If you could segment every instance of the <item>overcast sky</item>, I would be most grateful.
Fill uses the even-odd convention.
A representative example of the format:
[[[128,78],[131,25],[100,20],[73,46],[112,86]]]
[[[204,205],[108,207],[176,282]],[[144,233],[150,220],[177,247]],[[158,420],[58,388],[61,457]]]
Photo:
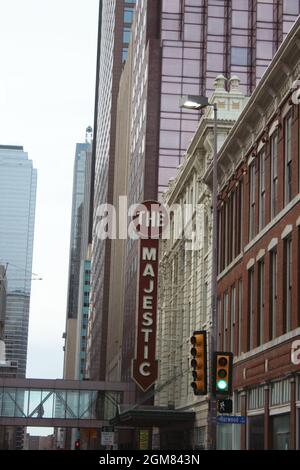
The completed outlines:
[[[58,378],[62,376],[63,354],[62,348],[63,344],[62,335],[65,325],[70,229],[73,168],[76,142],[84,142],[86,126],[93,124],[98,11],[98,0],[0,0],[0,144],[23,145],[38,172],[37,202],[34,247],[33,272],[42,276],[43,280],[32,282],[27,377]]]

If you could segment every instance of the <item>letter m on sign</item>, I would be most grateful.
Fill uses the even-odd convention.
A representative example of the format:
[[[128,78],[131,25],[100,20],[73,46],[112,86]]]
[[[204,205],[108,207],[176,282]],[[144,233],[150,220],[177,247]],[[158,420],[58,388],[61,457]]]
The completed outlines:
[[[144,247],[143,250],[142,259],[145,260],[149,260],[147,261],[153,260],[151,261],[156,261],[157,257],[157,249],[155,248],[148,248]]]

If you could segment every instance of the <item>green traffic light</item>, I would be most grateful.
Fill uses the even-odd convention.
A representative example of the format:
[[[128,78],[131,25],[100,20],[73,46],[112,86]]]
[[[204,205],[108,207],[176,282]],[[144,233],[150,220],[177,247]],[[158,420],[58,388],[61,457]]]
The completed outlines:
[[[227,387],[227,382],[224,380],[219,380],[217,383],[217,388],[220,390],[225,390]]]

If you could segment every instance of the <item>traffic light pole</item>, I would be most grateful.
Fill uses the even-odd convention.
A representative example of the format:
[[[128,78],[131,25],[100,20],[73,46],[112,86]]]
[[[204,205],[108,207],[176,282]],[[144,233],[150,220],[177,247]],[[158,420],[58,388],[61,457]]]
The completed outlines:
[[[212,234],[212,260],[211,283],[211,301],[212,323],[210,333],[210,366],[209,370],[212,371],[213,357],[217,349],[218,322],[217,307],[217,284],[218,262],[218,239],[217,216],[218,185],[217,166],[218,149],[217,144],[217,122],[218,116],[216,103],[213,104],[214,114],[214,139],[213,172],[212,195],[212,217],[213,221]],[[217,415],[217,401],[214,393],[213,392],[213,385],[212,374],[210,374],[209,389],[209,394],[208,431],[208,447],[211,451],[216,449],[217,427],[216,419]]]

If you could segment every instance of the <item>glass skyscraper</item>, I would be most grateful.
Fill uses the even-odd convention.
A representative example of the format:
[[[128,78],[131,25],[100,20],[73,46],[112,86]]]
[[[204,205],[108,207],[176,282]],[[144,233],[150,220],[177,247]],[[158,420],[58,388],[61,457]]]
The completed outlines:
[[[18,377],[25,377],[26,371],[28,328],[32,271],[32,264],[36,197],[37,171],[33,167],[32,161],[28,159],[28,154],[19,146],[6,146],[0,145],[0,263],[7,266],[7,288],[6,311],[4,334],[4,339],[6,346],[6,360],[18,361]]]
[[[162,63],[161,76],[160,137],[158,171],[158,192],[162,193],[168,185],[169,179],[175,176],[177,169],[199,122],[199,113],[180,109],[178,104],[181,96],[188,95],[209,95],[213,90],[213,84],[217,75],[222,74],[227,78],[236,75],[241,79],[241,91],[249,96],[253,91],[287,33],[300,13],[300,0],[161,0],[161,41]],[[148,0],[140,3],[147,4],[152,2]]]
[[[78,295],[80,263],[81,243],[82,221],[82,210],[81,206],[83,202],[84,196],[85,171],[86,161],[86,154],[90,147],[90,143],[77,143],[76,147],[73,176],[73,186],[72,209],[71,226],[70,247],[69,270],[69,286],[68,295],[67,318],[76,318],[77,316]]]
[[[65,353],[64,360],[64,378],[69,379],[74,379],[76,375],[75,369],[76,365],[76,344],[78,316],[78,300],[80,296],[80,280],[81,258],[86,255],[82,253],[82,238],[86,230],[83,231],[83,225],[85,217],[83,204],[85,196],[85,191],[86,169],[89,152],[91,151],[91,145],[88,141],[84,143],[77,143],[76,146],[73,175],[72,213],[71,220],[70,248],[69,263],[69,270],[68,293],[67,304],[66,327],[64,336],[66,339],[64,349]]]

